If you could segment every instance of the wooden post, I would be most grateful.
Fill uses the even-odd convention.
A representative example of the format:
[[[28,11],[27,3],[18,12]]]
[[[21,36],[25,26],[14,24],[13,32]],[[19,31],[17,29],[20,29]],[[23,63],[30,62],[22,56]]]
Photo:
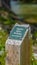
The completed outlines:
[[[15,25],[12,31],[11,32],[9,37],[7,41],[6,40],[6,45],[7,57],[6,62],[7,60],[6,65],[8,64],[9,65],[31,65],[31,43],[29,35],[29,26],[25,25],[23,25],[15,24]]]

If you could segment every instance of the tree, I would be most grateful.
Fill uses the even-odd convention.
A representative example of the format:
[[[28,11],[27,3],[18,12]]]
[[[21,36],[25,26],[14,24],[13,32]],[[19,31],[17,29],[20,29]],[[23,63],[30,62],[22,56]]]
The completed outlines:
[[[2,1],[0,0],[0,7],[2,7]]]
[[[2,3],[4,7],[5,7],[3,3],[3,2],[9,6],[10,8],[10,0],[2,0]]]

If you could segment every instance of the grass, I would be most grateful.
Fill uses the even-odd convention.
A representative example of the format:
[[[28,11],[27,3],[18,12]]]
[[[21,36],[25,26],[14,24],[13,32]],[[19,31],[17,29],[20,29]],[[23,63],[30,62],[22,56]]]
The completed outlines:
[[[22,4],[24,5],[20,5],[19,11],[19,15],[24,17],[27,22],[32,23],[37,23],[37,4]]]

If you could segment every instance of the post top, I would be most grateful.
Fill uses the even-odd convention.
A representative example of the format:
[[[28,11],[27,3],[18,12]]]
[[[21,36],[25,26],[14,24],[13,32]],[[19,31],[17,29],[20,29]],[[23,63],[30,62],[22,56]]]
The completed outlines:
[[[6,43],[14,45],[21,45],[21,44],[26,36],[29,29],[29,25],[24,24],[26,25],[21,25],[16,23],[12,29],[8,38],[7,42]]]

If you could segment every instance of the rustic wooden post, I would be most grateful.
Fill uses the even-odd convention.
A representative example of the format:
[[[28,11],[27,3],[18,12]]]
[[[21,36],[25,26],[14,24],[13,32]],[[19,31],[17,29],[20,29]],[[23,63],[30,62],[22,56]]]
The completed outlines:
[[[15,25],[11,31],[9,36],[6,42],[6,48],[7,54],[6,61],[6,65],[8,64],[9,65],[31,65],[31,43],[29,35],[29,25],[23,25],[15,24]]]

